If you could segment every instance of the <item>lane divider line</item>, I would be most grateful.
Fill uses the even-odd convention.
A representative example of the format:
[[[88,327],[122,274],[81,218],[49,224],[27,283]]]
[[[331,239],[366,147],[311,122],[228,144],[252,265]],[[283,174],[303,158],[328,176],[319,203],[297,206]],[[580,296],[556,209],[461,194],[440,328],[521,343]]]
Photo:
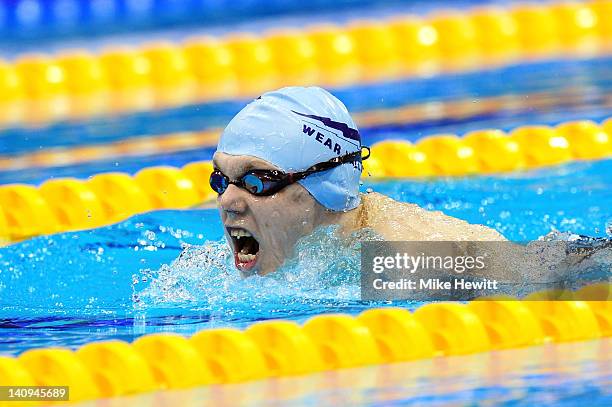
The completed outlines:
[[[96,54],[83,50],[67,50],[56,55],[36,54],[21,55],[14,62],[0,61],[0,106],[0,125],[7,126],[23,123],[35,123],[165,108],[210,100],[254,97],[267,90],[289,85],[316,85],[332,87],[457,71],[472,70],[552,57],[608,55],[612,48],[612,31],[608,23],[612,18],[612,0],[595,0],[581,3],[520,4],[507,8],[476,8],[466,11],[439,11],[424,17],[405,15],[386,20],[357,20],[344,25],[319,24],[300,29],[276,29],[260,35],[236,33],[221,38],[209,37],[190,38],[181,43],[157,42],[131,48],[120,45],[105,49]]]
[[[456,302],[428,303],[420,306],[413,312],[397,307],[367,309],[356,316],[345,314],[322,314],[312,317],[302,325],[286,320],[270,320],[253,323],[244,330],[229,328],[207,329],[198,332],[189,338],[173,333],[143,335],[132,343],[115,340],[88,343],[75,351],[56,347],[27,350],[17,357],[0,357],[0,386],[36,385],[45,386],[62,384],[70,387],[70,401],[82,401],[167,390],[192,388],[214,384],[238,383],[277,377],[297,376],[325,371],[458,355],[463,355],[556,343],[592,340],[612,336],[612,284],[599,282],[574,292],[564,292],[565,301],[542,300],[536,301],[477,299],[465,304]],[[545,299],[551,292],[540,292],[538,296]]]
[[[24,184],[12,184],[0,185],[0,239],[6,242],[17,241],[44,234],[93,228],[118,222],[136,214],[158,209],[189,208],[214,199],[216,195],[207,182],[214,167],[210,161],[196,161],[179,168],[168,166],[155,166],[142,169],[133,176],[121,172],[102,173],[83,180],[72,178],[57,178],[46,181],[38,187]],[[612,117],[600,124],[587,120],[565,122],[554,127],[539,125],[520,126],[508,134],[498,129],[484,129],[471,132],[462,137],[446,134],[424,137],[414,144],[404,140],[385,140],[371,146],[371,157],[364,162],[364,177],[382,178],[393,177],[425,179],[429,177],[484,175],[532,169],[578,161],[612,158]],[[216,140],[216,132],[207,132],[198,136],[207,143]]]

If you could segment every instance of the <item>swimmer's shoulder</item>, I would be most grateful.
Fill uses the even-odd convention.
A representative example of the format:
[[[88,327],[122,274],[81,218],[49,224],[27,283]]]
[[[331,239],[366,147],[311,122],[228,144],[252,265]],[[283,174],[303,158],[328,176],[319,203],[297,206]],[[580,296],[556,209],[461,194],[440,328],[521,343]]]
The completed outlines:
[[[372,222],[399,216],[405,217],[417,214],[422,208],[415,204],[400,202],[393,199],[383,194],[375,192],[369,192],[371,193],[362,194],[362,201],[365,212],[370,223]]]
[[[384,237],[404,240],[447,240],[470,241],[505,241],[506,239],[497,231],[484,225],[472,224],[460,219],[446,215],[440,211],[429,211],[415,204],[396,201],[385,195],[374,192],[362,195],[367,226],[379,231]]]
[[[375,192],[372,192],[362,195],[363,209],[363,222],[362,226],[370,228],[374,230],[387,240],[428,240],[418,226],[419,213],[423,210],[418,205],[409,203],[399,202],[385,195]]]
[[[403,210],[408,209],[416,211],[423,210],[418,205],[410,203],[396,201],[388,196],[377,192],[370,192],[362,195],[362,201],[366,209],[377,209],[375,210],[384,209],[393,210],[397,208],[401,208]]]
[[[362,199],[364,207],[370,218],[380,218],[399,217],[404,219],[413,221],[421,219],[425,217],[434,217],[447,216],[439,211],[429,211],[421,207],[417,204],[397,201],[383,194],[375,192],[371,192],[362,195]]]

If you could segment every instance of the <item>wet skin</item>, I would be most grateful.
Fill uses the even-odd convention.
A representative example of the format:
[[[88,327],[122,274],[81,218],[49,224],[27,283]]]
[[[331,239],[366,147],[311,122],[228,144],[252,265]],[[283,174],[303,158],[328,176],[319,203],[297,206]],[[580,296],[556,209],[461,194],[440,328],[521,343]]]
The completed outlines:
[[[301,237],[310,234],[318,226],[332,221],[336,216],[325,209],[298,183],[294,183],[273,195],[258,197],[235,185],[231,184],[224,193],[218,196],[217,203],[228,241],[231,242],[230,229],[237,228],[245,230],[255,238],[259,246],[254,265],[242,266],[235,256],[236,265],[244,274],[248,275],[256,272],[263,275],[275,270],[288,258],[292,257],[295,244]],[[267,161],[251,156],[236,156],[218,152],[213,157],[213,165],[232,180],[236,180],[250,170],[256,169],[279,170]],[[235,243],[230,245],[236,256]]]
[[[386,240],[437,241],[456,241],[458,253],[465,254],[463,245],[458,242],[473,241],[502,241],[506,239],[496,231],[483,225],[475,225],[446,215],[439,211],[428,211],[414,204],[399,202],[378,193],[362,194],[360,206],[347,212],[331,212],[321,205],[299,183],[289,185],[274,195],[258,197],[231,183],[224,193],[218,196],[217,203],[221,218],[225,228],[225,234],[235,255],[236,267],[246,276],[256,273],[263,275],[274,271],[287,259],[293,257],[295,244],[302,237],[310,234],[319,226],[333,224],[340,225],[339,232],[345,236],[358,229],[369,228]],[[487,277],[516,281],[520,279],[541,281],[537,268],[534,272],[521,273],[509,264],[538,265],[540,260],[525,256],[522,246],[517,245],[516,254],[509,245],[500,259],[500,266],[489,269]],[[213,165],[232,180],[236,180],[250,170],[257,169],[268,170],[279,169],[266,161],[252,156],[237,156],[216,152],[213,159]],[[257,241],[255,261],[241,262],[237,256],[237,238],[230,235],[232,230],[250,234]]]
[[[437,211],[428,211],[414,204],[398,202],[386,196],[377,193],[361,194],[361,204],[355,209],[345,212],[331,212],[321,205],[298,183],[289,185],[273,195],[258,197],[231,183],[224,193],[218,196],[217,203],[227,238],[234,253],[236,267],[245,275],[270,273],[279,267],[287,259],[293,256],[295,243],[302,237],[311,234],[319,225],[340,224],[339,232],[345,235],[361,228],[368,227],[387,240],[419,240],[494,241],[505,240],[497,231],[481,225],[473,225]],[[258,169],[267,170],[279,169],[267,161],[251,156],[225,154],[217,151],[213,158],[214,167],[235,181],[250,170]],[[257,242],[258,246],[255,261],[242,261],[236,256],[239,249],[230,232],[233,228],[248,232]]]

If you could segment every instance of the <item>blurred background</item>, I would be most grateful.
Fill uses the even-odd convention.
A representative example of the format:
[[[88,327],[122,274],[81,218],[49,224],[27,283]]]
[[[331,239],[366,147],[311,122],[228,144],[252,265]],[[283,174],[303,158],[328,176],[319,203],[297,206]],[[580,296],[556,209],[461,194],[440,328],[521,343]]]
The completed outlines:
[[[156,198],[155,208],[188,206],[211,196],[206,184],[218,133],[239,109],[263,92],[287,85],[317,85],[326,87],[339,97],[354,115],[366,146],[393,139],[402,143],[379,143],[365,170],[374,177],[413,177],[450,176],[514,171],[584,159],[600,158],[609,155],[608,137],[612,72],[609,54],[612,35],[610,1],[565,2],[545,1],[530,4],[503,0],[441,1],[395,0],[349,0],[304,2],[296,0],[0,0],[0,183],[34,185],[48,202],[69,193],[81,202],[82,182],[99,173],[118,172],[132,177],[143,169],[148,171],[133,179],[151,195],[168,179],[178,195],[172,199]],[[91,223],[92,214],[73,218],[72,211],[53,205],[65,225],[61,230],[109,223]],[[85,185],[102,199],[125,182],[108,178]],[[196,194],[181,195],[179,178],[186,175],[194,184]],[[6,212],[16,204],[14,189],[0,197]],[[552,127],[514,131],[522,125],[556,126],[578,120],[552,132]],[[81,184],[68,186],[47,181],[74,176]],[[106,202],[104,220],[122,218]],[[499,130],[463,140],[456,137],[487,129]],[[17,215],[8,214],[9,227],[19,228]],[[432,142],[427,137],[440,134],[451,136]],[[172,170],[150,169],[170,165]],[[126,211],[123,217],[143,210]]]
[[[217,210],[193,208],[216,197],[208,185],[212,157],[220,132],[237,111],[263,92],[290,85],[317,85],[327,88],[347,105],[372,156],[364,162],[363,191],[371,190],[497,230],[510,240],[522,242],[541,238],[574,241],[578,234],[601,238],[580,240],[587,247],[612,236],[612,0],[517,2],[513,1],[335,0],[0,0],[0,246],[0,278],[0,354],[18,355],[30,348],[65,346],[74,349],[92,341],[114,339],[129,341],[153,332],[194,333],[204,328],[245,327],[260,320],[284,318],[301,323],[314,315],[340,311],[354,316],[374,305],[360,299],[360,249],[340,243],[330,230],[301,241],[297,256],[271,277],[240,278],[234,266]],[[334,405],[348,405],[359,397],[390,397],[381,404],[412,399],[416,405],[473,404],[475,400],[507,401],[511,405],[610,405],[610,341],[600,340],[558,350],[546,347],[538,353],[484,355],[476,364],[436,359],[431,364],[397,371],[398,384],[387,374],[348,377],[347,399],[329,398]],[[553,342],[591,339],[611,334],[607,310],[593,308],[602,327],[600,333],[586,304],[536,308],[535,313]],[[498,347],[526,346],[523,325],[495,321],[487,329]],[[487,340],[484,327],[473,330],[474,315],[463,332],[436,334],[437,342],[463,341],[475,353]],[[98,375],[117,384],[117,395],[128,388],[126,375]],[[193,371],[190,355],[185,365],[169,364],[173,372]],[[597,276],[609,282],[609,256]],[[411,302],[401,306],[412,310],[423,304]],[[282,386],[272,381],[275,395]]]

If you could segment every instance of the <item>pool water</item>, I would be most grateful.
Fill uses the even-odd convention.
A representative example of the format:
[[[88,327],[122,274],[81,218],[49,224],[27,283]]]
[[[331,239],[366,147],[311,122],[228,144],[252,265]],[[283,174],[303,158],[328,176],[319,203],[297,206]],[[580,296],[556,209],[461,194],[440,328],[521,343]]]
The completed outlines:
[[[612,396],[612,341],[608,340],[559,344],[478,354],[382,365],[355,369],[344,369],[300,377],[282,378],[232,385],[212,386],[190,390],[152,394],[116,399],[118,405],[129,403],[162,406],[199,406],[204,405],[227,406],[280,405],[311,406],[336,406],[341,405],[376,406],[414,405],[421,406],[455,406],[478,405],[527,406],[539,405],[574,406],[581,405],[609,407]]]
[[[358,313],[369,307],[394,305],[414,309],[421,303],[383,303],[360,301],[359,244],[343,244],[334,237],[333,228],[322,229],[298,243],[298,255],[270,277],[240,278],[232,263],[216,208],[180,211],[168,210],[142,214],[116,224],[94,230],[43,236],[0,249],[0,355],[16,355],[28,349],[52,346],[76,348],[88,342],[113,339],[132,341],[145,333],[174,332],[188,335],[207,327],[244,327],[258,320],[280,318],[301,322],[316,314],[331,312]],[[541,347],[328,373],[300,379],[285,379],[167,394],[162,401],[169,405],[187,405],[209,399],[217,406],[226,403],[267,404],[266,394],[279,396],[286,383],[305,391],[287,395],[291,401],[308,405],[380,404],[463,405],[474,400],[520,405],[585,405],[611,405],[612,364],[609,339],[591,342]],[[394,84],[365,86],[337,92],[353,112],[398,108],[409,102],[415,105],[451,101],[471,104],[488,99],[504,98],[506,110],[455,117],[443,114],[406,123],[363,126],[365,144],[391,138],[415,140],[425,135],[446,132],[460,133],[488,127],[507,129],[526,124],[553,124],[572,119],[602,120],[610,113],[611,58],[596,60],[534,65],[530,67],[415,80],[401,86]],[[612,160],[602,160],[502,175],[423,180],[364,180],[363,193],[369,189],[471,222],[488,225],[514,241],[532,240],[556,231],[593,236],[612,236]],[[113,142],[128,136],[213,127],[226,120],[243,102],[230,102],[213,106],[206,117],[203,106],[117,118],[105,123],[61,123],[45,129],[10,130],[0,133],[8,154],[27,154],[34,149],[73,145],[84,140],[73,137],[76,131],[89,143]],[[178,166],[193,160],[209,159],[214,148],[208,147],[200,150],[120,159],[113,158],[74,166],[34,168],[0,172],[0,182],[25,182],[37,184],[53,176],[87,177],[106,170],[133,173],[146,166],[162,163]],[[520,102],[536,95],[544,102],[538,110]],[[254,396],[248,400],[237,400],[240,388]]]
[[[355,118],[365,145],[371,145],[381,140],[398,139],[414,141],[425,136],[446,133],[462,135],[470,131],[488,128],[495,128],[507,131],[526,124],[541,124],[554,125],[565,121],[590,119],[600,122],[609,117],[612,106],[612,56],[604,56],[593,59],[540,61],[501,67],[492,67],[481,71],[456,73],[331,89],[346,105]],[[40,151],[65,148],[68,156],[71,148],[120,142],[129,139],[140,140],[170,133],[208,130],[219,131],[249,100],[226,100],[185,106],[178,108],[54,123],[43,127],[19,127],[0,130],[0,157],[9,156],[17,168],[0,169],[0,183],[21,182],[39,184],[51,178],[62,177],[85,178],[102,172],[117,171],[133,174],[143,168],[162,164],[180,167],[190,162],[211,159],[217,143],[184,150],[151,153],[145,148],[136,155],[110,156],[74,164],[42,165],[36,161],[29,166],[20,166],[21,158]],[[373,121],[366,119],[373,112],[381,112],[383,120]]]
[[[75,347],[93,340],[117,338],[130,341],[145,333],[170,331],[189,334],[208,327],[232,326],[241,327],[260,319],[285,318],[300,321],[321,312],[346,312],[354,314],[368,307],[386,305],[359,301],[359,245],[342,245],[328,228],[302,240],[297,250],[298,256],[271,277],[240,278],[232,263],[216,208],[180,211],[160,211],[139,215],[120,223],[91,231],[73,232],[35,238],[0,249],[0,348],[3,354],[15,355],[26,349],[51,345]],[[612,228],[612,160],[573,164],[511,175],[434,180],[429,182],[404,180],[366,181],[362,188],[375,190],[401,201],[414,202],[426,208],[492,227],[514,241],[534,240],[555,230],[593,236],[606,236]],[[180,259],[176,260],[185,245],[190,246]],[[402,304],[412,309],[419,304]]]

